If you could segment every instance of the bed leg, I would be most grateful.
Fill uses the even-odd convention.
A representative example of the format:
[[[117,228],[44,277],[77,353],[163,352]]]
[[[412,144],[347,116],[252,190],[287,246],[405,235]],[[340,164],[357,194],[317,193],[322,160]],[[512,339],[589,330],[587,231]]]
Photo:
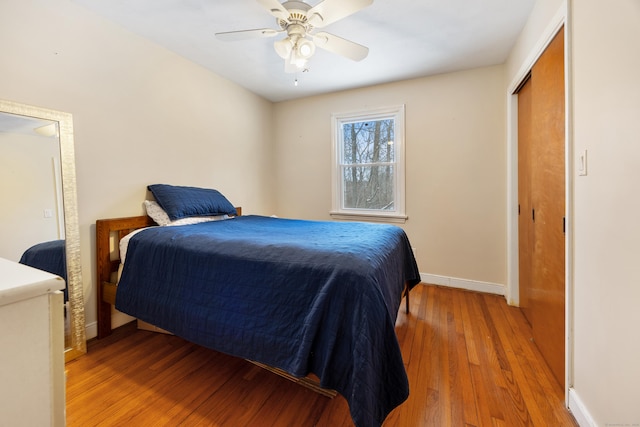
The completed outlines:
[[[408,314],[410,313],[409,308],[409,288],[408,284],[405,284],[405,304],[406,304],[405,308],[406,314]]]

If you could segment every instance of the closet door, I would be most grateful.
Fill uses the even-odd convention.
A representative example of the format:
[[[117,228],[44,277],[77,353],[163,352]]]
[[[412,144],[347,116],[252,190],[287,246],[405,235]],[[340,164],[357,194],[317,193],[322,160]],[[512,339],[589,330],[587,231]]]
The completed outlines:
[[[520,267],[521,271],[520,282],[523,310],[533,329],[533,338],[559,383],[564,387],[565,369],[565,170],[564,30],[561,29],[531,70],[530,94],[524,86],[524,103],[530,102],[530,123],[525,124],[526,117],[519,116],[519,125],[528,130],[530,137],[523,148],[527,161],[518,177],[529,185],[519,196],[520,207],[520,223],[529,222],[522,225],[521,246],[529,246],[521,252]]]

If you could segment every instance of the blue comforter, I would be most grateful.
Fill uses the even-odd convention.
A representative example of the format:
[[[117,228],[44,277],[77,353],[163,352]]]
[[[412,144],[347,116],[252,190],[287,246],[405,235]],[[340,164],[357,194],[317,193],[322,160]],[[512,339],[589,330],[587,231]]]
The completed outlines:
[[[66,255],[65,244],[65,240],[55,240],[37,244],[26,250],[22,255],[19,263],[33,267],[59,276],[67,282]],[[65,286],[64,293],[64,302],[68,301],[68,290]]]
[[[379,426],[391,410],[408,398],[408,382],[394,327],[405,281],[413,286],[419,282],[419,272],[406,234],[399,227],[379,224],[308,221],[254,216],[241,216],[234,219],[174,227],[153,227],[140,232],[131,238],[116,298],[117,309],[162,328],[195,343],[233,355],[277,367],[299,377],[312,373],[318,376],[323,387],[338,390],[348,401],[352,418],[357,426]]]

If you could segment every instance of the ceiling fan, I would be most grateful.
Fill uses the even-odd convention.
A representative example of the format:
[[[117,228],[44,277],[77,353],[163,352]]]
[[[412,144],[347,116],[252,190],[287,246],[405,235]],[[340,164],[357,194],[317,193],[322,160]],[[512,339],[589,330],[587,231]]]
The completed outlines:
[[[302,1],[286,1],[282,4],[277,0],[257,0],[269,13],[275,17],[279,29],[265,28],[215,33],[218,39],[228,41],[273,37],[286,32],[286,38],[274,42],[274,48],[278,55],[285,60],[285,72],[291,73],[307,69],[307,61],[312,57],[317,47],[345,57],[355,61],[360,61],[368,55],[369,48],[356,43],[326,32],[315,32],[315,28],[322,28],[346,17],[372,4],[374,0],[324,0],[314,7]]]

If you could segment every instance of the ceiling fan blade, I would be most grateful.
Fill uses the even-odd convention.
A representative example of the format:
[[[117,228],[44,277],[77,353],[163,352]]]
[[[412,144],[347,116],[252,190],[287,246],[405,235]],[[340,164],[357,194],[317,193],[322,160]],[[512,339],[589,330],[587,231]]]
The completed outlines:
[[[321,28],[346,17],[372,4],[374,0],[324,0],[307,12],[308,22],[315,27]]]
[[[320,32],[312,35],[313,40],[317,47],[342,56],[346,57],[355,61],[360,61],[367,57],[369,50],[367,47],[332,34],[324,32]]]
[[[219,39],[225,41],[231,41],[244,40],[258,38],[266,38],[273,37],[281,33],[283,30],[278,30],[266,28],[264,29],[256,29],[235,31],[225,32],[216,33],[215,36]]]
[[[257,0],[269,13],[275,17],[283,20],[288,22],[289,17],[289,13],[278,0]]]

